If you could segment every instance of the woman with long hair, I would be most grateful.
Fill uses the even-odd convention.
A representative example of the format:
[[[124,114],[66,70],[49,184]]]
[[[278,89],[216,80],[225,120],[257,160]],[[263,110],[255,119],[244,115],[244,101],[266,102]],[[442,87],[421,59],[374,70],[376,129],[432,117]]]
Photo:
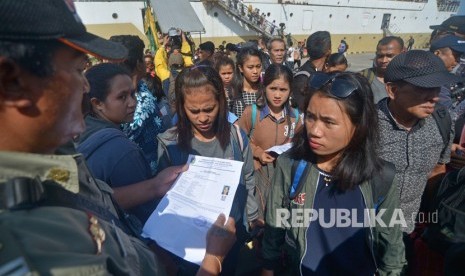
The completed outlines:
[[[185,69],[178,76],[176,80],[176,108],[178,116],[177,125],[157,137],[159,141],[158,156],[158,162],[160,169],[170,166],[185,164],[190,154],[226,159],[231,159],[244,162],[240,183],[234,198],[230,217],[234,218],[236,222],[237,240],[236,244],[228,255],[223,266],[223,274],[228,275],[233,275],[235,270],[238,251],[244,241],[245,231],[244,222],[254,222],[258,217],[258,208],[253,194],[254,190],[253,167],[252,155],[246,134],[236,126],[228,122],[228,112],[223,83],[218,73],[212,67],[200,65]],[[190,275],[198,269],[192,264],[173,256],[174,259],[178,261],[181,275]],[[247,217],[243,218],[245,213]]]
[[[236,58],[236,65],[239,73],[236,79],[233,91],[233,97],[232,112],[240,118],[247,105],[255,104],[257,97],[257,93],[261,87],[260,79],[261,75],[262,63],[260,52],[256,48],[250,47],[241,49]]]
[[[228,110],[231,111],[232,109],[233,99],[232,101],[234,87],[233,86],[234,80],[236,76],[237,78],[234,61],[225,55],[223,54],[214,60],[214,68],[219,74],[222,80],[226,97]]]
[[[378,135],[376,110],[373,101],[373,95],[367,80],[359,74],[351,73],[328,74],[316,72],[309,80],[309,91],[304,103],[305,118],[303,130],[294,137],[293,147],[277,159],[277,165],[267,206],[266,223],[263,244],[263,256],[265,260],[263,275],[273,275],[280,263],[283,247],[287,254],[287,267],[292,275],[371,275],[389,273],[396,275],[401,273],[405,264],[404,249],[401,228],[402,221],[395,220],[399,203],[394,166],[382,160],[378,156]]]
[[[83,102],[85,116],[86,130],[79,138],[77,149],[85,158],[90,170],[95,177],[105,182],[112,187],[114,191],[113,196],[122,208],[138,217],[140,221],[145,222],[155,208],[158,200],[165,194],[181,171],[181,167],[168,168],[153,177],[148,163],[140,147],[128,138],[120,129],[120,125],[132,121],[136,107],[135,89],[129,72],[124,68],[116,64],[102,63],[91,68],[85,73],[90,85],[90,91],[84,95]]]

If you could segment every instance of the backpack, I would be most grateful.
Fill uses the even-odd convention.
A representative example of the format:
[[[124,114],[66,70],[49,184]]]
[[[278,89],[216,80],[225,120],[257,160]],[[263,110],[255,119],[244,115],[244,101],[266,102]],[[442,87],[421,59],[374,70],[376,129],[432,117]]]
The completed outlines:
[[[360,72],[361,75],[365,77],[368,81],[370,85],[373,83],[374,79],[376,76],[373,68],[368,68],[361,71]]]
[[[395,166],[391,163],[384,161],[382,163],[382,169],[380,173],[374,176],[370,182],[372,186],[372,192],[374,207],[376,214],[378,213],[380,205],[385,199],[394,179],[396,171]],[[291,174],[292,184],[289,189],[289,196],[284,198],[283,199],[282,208],[290,208],[290,203],[302,190],[304,185],[311,166],[309,166],[307,161],[303,160],[294,160],[291,170]]]
[[[432,115],[435,120],[444,143],[445,147],[448,147],[449,144],[452,125],[452,120],[450,114],[447,109],[447,108],[441,105],[436,104],[435,109]]]
[[[257,114],[257,105],[253,103],[252,108],[251,125],[251,129],[248,135],[249,138],[252,137],[253,132],[255,127],[256,118]],[[299,119],[299,114],[298,109],[294,108],[294,114],[296,118],[295,125],[297,126]]]
[[[433,200],[433,209],[434,211],[431,216],[431,220],[435,219],[436,221],[428,225],[425,231],[424,236],[430,248],[439,252],[445,254],[450,247],[461,243],[465,243],[465,169],[463,168],[460,170],[452,171],[446,175],[439,186],[438,190]],[[438,217],[433,217],[434,213],[436,213]]]

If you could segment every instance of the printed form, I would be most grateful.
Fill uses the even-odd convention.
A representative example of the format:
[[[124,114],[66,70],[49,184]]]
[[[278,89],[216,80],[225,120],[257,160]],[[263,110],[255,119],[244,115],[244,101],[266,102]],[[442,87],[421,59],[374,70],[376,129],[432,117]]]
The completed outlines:
[[[240,180],[243,162],[232,160],[190,155],[187,162],[189,166],[188,170],[180,175],[172,187],[163,198],[144,226],[142,236],[156,241],[159,246],[186,260],[200,265],[205,254],[206,246],[206,234],[210,227],[216,220],[219,214],[223,213],[228,217],[238,185]]]

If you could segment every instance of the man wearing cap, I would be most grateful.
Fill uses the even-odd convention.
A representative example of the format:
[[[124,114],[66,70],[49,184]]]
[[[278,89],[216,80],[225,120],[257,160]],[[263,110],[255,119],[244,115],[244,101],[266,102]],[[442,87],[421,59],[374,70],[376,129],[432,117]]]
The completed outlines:
[[[430,51],[439,57],[444,63],[449,72],[452,72],[457,65],[459,61],[460,56],[465,52],[465,39],[457,36],[451,35],[444,35],[446,36],[438,37],[431,42]],[[439,97],[439,104],[443,105],[448,108],[454,121],[459,115],[456,111],[462,110],[461,113],[463,113],[463,108],[456,105],[460,103],[456,97],[452,97],[452,95],[455,90],[456,86],[454,84],[452,87],[452,89],[450,85],[446,86],[442,86],[441,91]]]
[[[331,40],[330,33],[326,31],[317,31],[309,36],[306,42],[306,46],[309,59],[300,67],[298,72],[294,76],[294,80],[292,84],[292,104],[297,107],[302,111],[302,106],[305,95],[305,91],[307,87],[307,83],[310,76],[313,72],[320,71],[322,70],[325,64],[327,59],[331,54]]]
[[[201,64],[205,65],[212,66],[212,57],[215,51],[215,46],[213,42],[209,41],[208,41],[199,45],[199,59],[197,63],[198,65]]]
[[[445,172],[445,164],[450,160],[450,150],[453,134],[450,117],[446,109],[436,105],[439,99],[438,95],[441,86],[457,81],[457,77],[449,73],[440,58],[429,52],[418,50],[412,50],[397,55],[389,64],[384,75],[388,97],[380,101],[377,106],[378,110],[380,137],[380,153],[382,158],[395,164],[401,208],[405,217],[406,224],[403,230],[408,233],[414,229],[415,218],[420,206],[421,197],[428,180],[441,173]]]
[[[384,79],[384,75],[387,67],[393,58],[397,55],[403,52],[404,46],[404,41],[400,37],[394,36],[388,36],[381,39],[377,44],[375,58],[373,63],[373,67],[362,70],[360,73],[367,78],[369,82],[373,92],[374,98],[374,104],[378,103],[382,99],[388,96],[386,90]]]
[[[452,16],[447,19],[444,21],[439,25],[433,25],[429,28],[436,31],[435,35],[440,35],[445,33],[449,33],[460,37],[465,38],[465,15],[455,15],[457,16]]]
[[[437,37],[444,34],[451,34],[459,37],[465,40],[465,15],[457,15],[451,17],[447,19],[439,25],[433,25],[429,28],[433,30],[430,41],[431,43]],[[459,64],[452,72],[461,77],[465,77],[465,56],[462,54]]]
[[[122,46],[88,33],[76,13],[73,1],[66,0],[2,0],[0,4],[0,128],[2,135],[0,142],[0,275],[163,275],[165,271],[145,242],[140,239],[136,224],[127,220],[122,211],[114,202],[108,185],[93,178],[80,155],[76,154],[72,145],[65,150],[63,146],[84,131],[82,103],[83,94],[88,92],[89,84],[83,74],[88,54],[107,60],[125,60],[128,51]],[[225,217],[221,215],[207,236],[207,253],[199,274],[218,274],[221,269],[221,261],[234,240],[234,222],[229,222],[224,226]]]

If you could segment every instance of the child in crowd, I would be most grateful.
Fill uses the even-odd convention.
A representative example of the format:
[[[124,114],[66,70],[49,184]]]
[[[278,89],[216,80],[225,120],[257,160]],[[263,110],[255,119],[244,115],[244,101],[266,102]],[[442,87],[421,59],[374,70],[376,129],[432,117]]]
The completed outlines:
[[[133,120],[136,104],[134,85],[128,71],[117,64],[103,63],[89,69],[86,73],[90,86],[90,91],[84,95],[83,102],[86,126],[86,130],[80,137],[77,148],[78,152],[82,153],[86,160],[90,170],[94,176],[110,185],[114,191],[113,195],[120,206],[138,217],[144,223],[156,207],[157,200],[164,196],[181,170],[181,167],[168,168],[152,178],[152,174],[148,163],[144,157],[143,151],[120,130],[120,124],[127,123]]]
[[[233,60],[226,56],[219,57],[221,58],[216,59],[214,66],[215,69],[219,74],[222,80],[226,97],[228,110],[231,110],[233,101],[232,102],[233,88],[233,81],[235,77],[235,66]]]
[[[237,68],[240,73],[237,78],[237,82],[233,91],[233,105],[232,112],[234,113],[240,118],[246,106],[256,103],[257,93],[261,87],[260,78],[262,63],[260,52],[255,48],[247,47],[240,50],[236,58],[237,60]]]
[[[289,104],[290,89],[293,78],[293,74],[287,66],[283,65],[271,64],[265,72],[263,83],[264,89],[259,90],[256,104],[247,107],[237,124],[245,130],[249,137],[254,159],[254,163],[256,184],[256,197],[259,204],[260,218],[263,219],[263,215],[272,177],[274,172],[275,162],[277,155],[266,150],[274,146],[290,143],[296,131],[302,127],[302,122],[297,109],[293,109]]]
[[[347,70],[348,66],[348,62],[346,58],[343,53],[333,53],[328,57],[327,61],[324,66],[323,71],[328,73],[335,72],[343,72]]]
[[[186,164],[189,154],[228,159],[232,159],[244,162],[241,179],[234,199],[230,216],[235,219],[236,227],[237,242],[226,258],[223,267],[223,275],[233,275],[237,264],[237,258],[240,246],[244,243],[245,232],[244,221],[254,224],[258,217],[258,208],[253,194],[255,186],[253,176],[253,163],[252,154],[246,134],[237,127],[228,122],[228,113],[223,84],[220,76],[214,69],[208,66],[197,66],[184,69],[176,79],[176,108],[178,116],[177,125],[157,137],[159,141],[158,162],[160,169],[175,165]],[[173,259],[178,263],[179,269],[178,275],[194,275],[198,267],[173,255]],[[243,218],[246,213],[248,218]]]

